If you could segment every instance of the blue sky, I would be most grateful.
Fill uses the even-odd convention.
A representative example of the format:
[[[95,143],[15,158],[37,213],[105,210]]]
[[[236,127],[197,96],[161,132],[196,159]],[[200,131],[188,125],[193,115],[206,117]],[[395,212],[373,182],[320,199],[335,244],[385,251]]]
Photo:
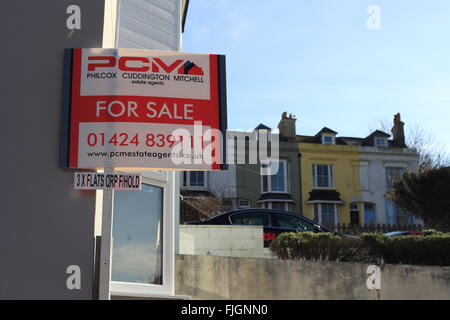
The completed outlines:
[[[183,41],[183,51],[189,52],[226,54],[227,64],[228,125],[230,129],[252,129],[261,122],[275,129],[284,110],[297,116],[297,134],[313,135],[325,126],[337,131],[338,135],[364,137],[382,120],[391,122],[395,113],[400,112],[408,135],[408,127],[419,125],[438,141],[450,148],[450,135],[448,127],[450,116],[450,0],[339,0],[269,0],[190,0]],[[370,31],[365,22],[372,16],[366,12],[369,5],[377,5],[381,11],[381,29]]]

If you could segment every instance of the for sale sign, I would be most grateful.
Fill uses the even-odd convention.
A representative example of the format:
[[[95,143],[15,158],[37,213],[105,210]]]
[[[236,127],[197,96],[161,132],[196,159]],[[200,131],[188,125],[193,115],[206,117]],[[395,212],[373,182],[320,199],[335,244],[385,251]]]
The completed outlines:
[[[225,61],[224,55],[171,52],[131,49],[67,49],[65,56],[65,98],[63,104],[63,134],[67,144],[62,147],[63,166],[71,168],[91,168],[114,167],[166,169],[183,169],[216,170],[224,168],[225,150],[226,112]]]
[[[74,172],[74,189],[77,190],[141,190],[142,186],[141,182],[142,180],[142,173],[123,173],[115,172],[109,173],[87,172]]]

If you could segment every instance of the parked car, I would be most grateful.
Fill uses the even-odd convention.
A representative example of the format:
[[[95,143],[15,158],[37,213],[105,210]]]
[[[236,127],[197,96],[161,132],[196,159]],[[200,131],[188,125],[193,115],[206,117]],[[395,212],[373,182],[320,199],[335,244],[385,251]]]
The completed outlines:
[[[241,209],[218,215],[207,220],[203,221],[188,222],[187,224],[194,225],[245,225],[264,226],[263,231],[264,247],[269,247],[270,244],[279,234],[287,232],[303,232],[307,231],[314,232],[332,232],[317,223],[299,214],[286,211],[271,209],[262,209]],[[335,233],[335,234],[346,237],[354,237],[352,236]]]
[[[421,236],[422,234],[422,232],[416,231],[395,231],[393,232],[389,232],[384,234],[387,236],[399,236],[412,235]]]

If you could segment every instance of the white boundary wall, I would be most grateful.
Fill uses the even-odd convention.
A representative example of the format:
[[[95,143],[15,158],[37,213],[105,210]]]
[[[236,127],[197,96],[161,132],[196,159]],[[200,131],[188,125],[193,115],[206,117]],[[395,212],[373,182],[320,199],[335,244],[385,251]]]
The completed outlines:
[[[233,226],[211,225],[181,225],[179,228],[180,244],[179,242],[180,254],[207,255],[225,256],[232,257],[271,258],[271,253],[268,248],[264,248],[263,233],[263,226]]]

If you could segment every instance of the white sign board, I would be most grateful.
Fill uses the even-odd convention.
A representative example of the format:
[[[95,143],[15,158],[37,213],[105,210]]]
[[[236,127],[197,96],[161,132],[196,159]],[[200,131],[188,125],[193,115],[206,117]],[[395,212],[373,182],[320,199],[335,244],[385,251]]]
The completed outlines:
[[[110,173],[84,172],[75,172],[74,177],[74,189],[77,190],[141,190],[142,174],[134,173],[120,173],[116,172]]]

